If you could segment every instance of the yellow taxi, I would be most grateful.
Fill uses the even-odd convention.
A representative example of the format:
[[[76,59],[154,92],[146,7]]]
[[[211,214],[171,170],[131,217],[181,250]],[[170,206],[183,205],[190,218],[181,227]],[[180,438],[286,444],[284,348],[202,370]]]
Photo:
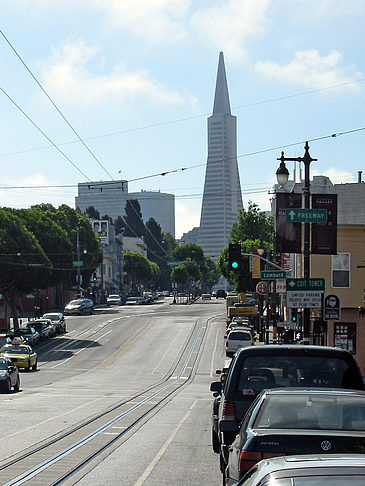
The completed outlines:
[[[33,371],[37,370],[37,355],[29,345],[21,344],[8,344],[3,346],[0,350],[0,356],[4,356],[12,360],[12,361],[18,368],[22,368],[28,370],[32,369]]]

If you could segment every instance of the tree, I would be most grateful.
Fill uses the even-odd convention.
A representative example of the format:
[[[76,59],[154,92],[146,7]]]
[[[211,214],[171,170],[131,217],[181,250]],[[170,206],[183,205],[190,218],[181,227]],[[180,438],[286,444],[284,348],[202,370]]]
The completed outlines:
[[[230,239],[232,243],[242,242],[248,240],[260,240],[263,242],[267,242],[272,243],[274,239],[274,235],[275,229],[273,216],[266,216],[265,212],[261,211],[257,205],[251,201],[249,201],[248,210],[242,209],[238,215],[238,221],[233,225],[230,236]]]
[[[52,264],[32,232],[28,230],[12,209],[0,209],[0,246],[1,250],[0,261],[0,291],[9,303],[13,315],[14,328],[18,329],[18,315],[16,303],[19,296],[36,288],[45,288],[47,285],[51,276]]]
[[[171,280],[176,283],[180,285],[182,284],[186,284],[188,281],[189,276],[185,265],[182,264],[174,267],[171,274]]]
[[[250,201],[249,206],[247,210],[242,209],[238,216],[238,222],[233,225],[230,237],[230,243],[240,243],[242,253],[250,254],[252,249],[256,249],[261,246],[267,250],[272,249],[274,238],[274,222],[272,216],[267,217],[264,212],[260,211],[257,205]],[[240,292],[250,291],[254,291],[258,280],[252,279],[249,264],[249,256],[242,256],[242,267],[239,272],[231,271],[228,264],[228,246],[222,250],[217,262],[217,268],[222,275],[235,285],[235,289]]]
[[[86,208],[85,213],[90,219],[100,220],[100,214],[98,210],[96,210],[94,206],[90,206]]]
[[[115,230],[115,234],[118,235],[119,233],[123,233],[125,228],[125,224],[124,219],[120,216],[119,216],[115,219],[114,224]]]
[[[130,199],[132,200],[127,200],[125,208],[125,215],[124,219],[125,223],[125,236],[132,237],[145,237],[145,226],[143,221],[139,202],[135,199]]]
[[[204,263],[204,251],[201,247],[194,243],[188,243],[184,245],[178,246],[173,250],[172,255],[176,260],[180,261],[184,261],[189,258],[199,263]]]
[[[203,269],[201,279],[202,291],[210,291],[213,285],[218,282],[219,278],[219,273],[216,264],[213,259],[209,257],[204,258],[205,265]]]
[[[124,269],[127,273],[127,279],[135,290],[139,289],[140,284],[146,284],[150,282],[153,278],[153,272],[156,272],[156,268],[152,269],[151,264],[147,258],[140,254],[135,252],[126,252],[124,255]]]

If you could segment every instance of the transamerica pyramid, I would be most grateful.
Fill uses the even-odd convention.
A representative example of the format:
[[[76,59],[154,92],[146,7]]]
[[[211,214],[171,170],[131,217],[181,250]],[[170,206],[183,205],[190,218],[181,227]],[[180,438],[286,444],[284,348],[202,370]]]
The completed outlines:
[[[198,245],[202,247],[206,256],[210,256],[216,261],[222,249],[228,245],[230,233],[233,225],[237,220],[237,215],[242,206],[242,199],[237,159],[237,148],[236,117],[231,115],[230,105],[223,53],[220,51],[219,58],[214,103],[212,116],[208,117],[208,154],[198,240]]]

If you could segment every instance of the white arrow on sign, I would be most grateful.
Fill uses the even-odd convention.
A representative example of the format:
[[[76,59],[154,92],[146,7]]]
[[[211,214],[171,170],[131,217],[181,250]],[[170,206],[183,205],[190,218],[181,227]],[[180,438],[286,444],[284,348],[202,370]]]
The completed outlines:
[[[295,215],[295,213],[292,209],[289,213],[289,215],[291,218],[291,220],[293,220]]]
[[[295,282],[292,280],[287,284],[292,287],[295,286]]]

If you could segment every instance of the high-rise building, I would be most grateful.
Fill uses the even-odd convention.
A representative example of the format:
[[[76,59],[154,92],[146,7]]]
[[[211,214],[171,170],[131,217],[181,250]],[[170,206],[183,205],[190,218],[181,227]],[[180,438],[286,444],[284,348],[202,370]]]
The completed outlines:
[[[137,199],[140,205],[143,222],[146,223],[152,216],[161,227],[162,232],[169,232],[175,237],[175,198],[173,194],[163,193],[159,191],[143,191],[131,193],[128,192],[128,181],[119,180],[115,181],[106,181],[78,183],[78,195],[75,199],[75,206],[83,212],[89,207],[92,206],[99,211],[101,217],[108,215],[114,220],[119,216],[124,216],[126,203],[128,199]]]
[[[242,208],[242,199],[237,159],[237,148],[236,117],[231,114],[228,90],[223,53],[220,51],[212,117],[208,117],[208,153],[199,232],[198,243],[203,249],[205,254],[216,261],[222,249],[228,245],[231,230],[233,225],[237,220],[238,213]]]

